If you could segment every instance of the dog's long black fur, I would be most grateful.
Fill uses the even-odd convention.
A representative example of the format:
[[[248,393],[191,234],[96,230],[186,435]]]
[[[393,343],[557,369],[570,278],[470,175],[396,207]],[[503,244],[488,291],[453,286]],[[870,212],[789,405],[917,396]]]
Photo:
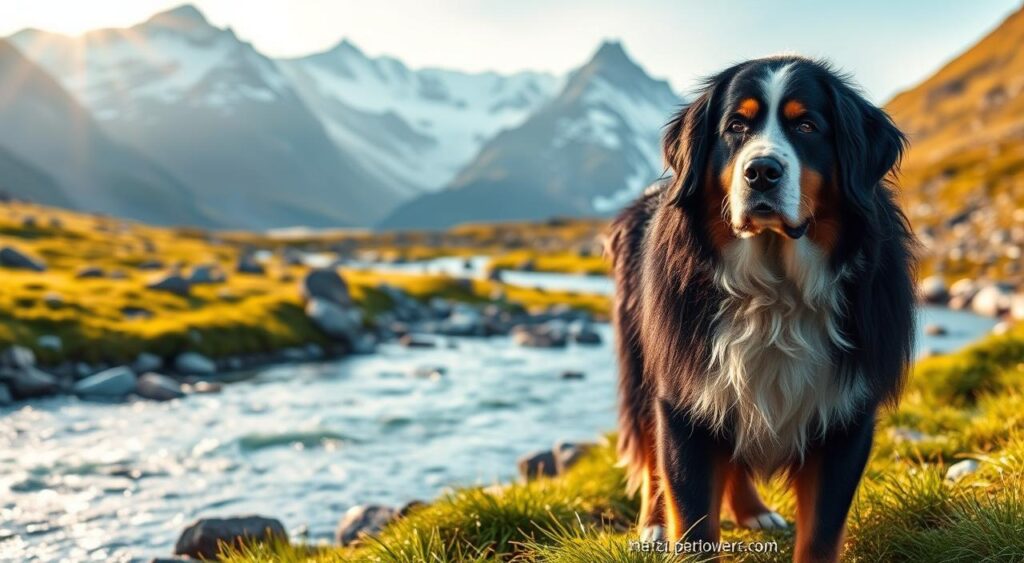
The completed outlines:
[[[868,456],[877,408],[897,401],[913,350],[914,318],[914,239],[907,220],[896,203],[890,176],[897,168],[907,141],[887,115],[864,99],[848,80],[823,63],[794,56],[741,63],[708,79],[696,99],[674,117],[664,131],[664,158],[673,175],[650,189],[616,218],[611,228],[608,244],[616,286],[614,321],[618,336],[620,412],[618,445],[620,458],[628,467],[630,488],[638,488],[647,473],[657,473],[662,484],[652,483],[654,502],[698,505],[670,507],[687,520],[719,513],[708,508],[705,498],[715,466],[707,461],[729,454],[732,437],[688,415],[680,399],[693,392],[694,382],[706,376],[710,360],[710,339],[723,295],[713,278],[722,257],[713,240],[713,224],[722,218],[709,216],[702,195],[711,180],[713,158],[724,93],[735,76],[754,65],[793,65],[804,79],[820,84],[829,95],[831,138],[836,166],[833,179],[841,195],[841,225],[837,243],[830,253],[830,268],[852,272],[841,283],[843,310],[839,325],[852,346],[830,350],[836,378],[860,380],[869,391],[852,421],[816,436],[807,447],[806,459],[794,459],[787,469],[793,474],[816,472],[806,483],[828,480],[815,491],[814,530],[803,530],[805,559],[833,559],[849,506]],[[715,530],[696,524],[686,538],[714,537]],[[654,509],[652,519],[662,518],[661,512]]]

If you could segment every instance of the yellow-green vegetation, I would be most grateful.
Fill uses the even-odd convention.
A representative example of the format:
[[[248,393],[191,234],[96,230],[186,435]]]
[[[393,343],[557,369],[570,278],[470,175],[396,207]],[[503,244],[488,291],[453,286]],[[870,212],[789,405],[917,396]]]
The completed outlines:
[[[45,273],[0,268],[0,348],[15,343],[33,348],[45,363],[69,359],[96,362],[124,362],[144,350],[168,357],[185,350],[198,351],[213,357],[264,353],[296,345],[325,342],[325,338],[305,316],[298,286],[306,267],[290,265],[278,255],[266,263],[266,274],[235,273],[240,254],[254,248],[281,249],[277,241],[257,234],[224,236],[193,229],[166,229],[21,203],[5,203],[0,209],[0,246],[10,246],[41,259],[47,266]],[[496,300],[501,305],[531,308],[563,303],[604,315],[609,308],[605,297],[520,288],[490,281],[464,281],[446,277],[344,271],[353,297],[369,317],[390,307],[390,299],[378,288],[383,282],[404,290],[418,298],[442,297],[477,302]],[[194,286],[188,297],[146,289],[147,282],[175,268],[186,274],[193,265],[215,265],[227,274],[227,282]],[[103,278],[78,279],[75,274],[86,265],[104,270]],[[57,335],[63,343],[59,350],[39,346],[39,336]],[[158,271],[140,270],[139,264],[157,259],[165,265]]]
[[[988,276],[995,279],[1019,278],[1020,245],[1024,242],[1024,230],[1007,234],[998,231],[1024,227],[1024,106],[1020,77],[1024,72],[1024,57],[1020,47],[1024,42],[1024,10],[1018,10],[988,35],[922,83],[896,97],[885,107],[910,138],[911,148],[903,167],[902,181],[909,218],[928,244],[922,272],[942,271],[951,276]]]
[[[882,562],[1024,561],[1024,326],[1005,334],[990,337],[957,354],[923,360],[916,365],[900,408],[881,416],[872,458],[850,516],[844,561]],[[630,551],[631,527],[637,511],[637,499],[624,495],[624,474],[616,466],[611,442],[592,452],[564,476],[522,484],[459,490],[416,510],[386,528],[378,538],[366,539],[361,546],[344,548],[273,545],[258,545],[230,552],[227,560],[236,563],[260,561],[375,561],[398,562],[445,561],[540,561],[551,562],[679,560]],[[777,552],[737,557],[745,561],[788,561],[792,555],[793,532],[753,532],[726,526],[723,539],[742,542],[776,542]],[[795,514],[794,498],[778,481],[762,488],[767,500],[792,522]],[[982,461],[979,470],[955,483],[944,480],[949,465],[967,457]]]

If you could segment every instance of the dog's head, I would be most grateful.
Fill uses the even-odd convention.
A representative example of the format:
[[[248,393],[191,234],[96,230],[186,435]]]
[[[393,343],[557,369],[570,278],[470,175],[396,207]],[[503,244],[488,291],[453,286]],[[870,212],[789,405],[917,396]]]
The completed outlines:
[[[848,82],[825,64],[798,57],[775,57],[738,64],[709,79],[696,99],[671,120],[664,137],[664,156],[675,175],[669,204],[702,211],[713,245],[721,246],[736,238],[754,237],[769,230],[794,240],[807,235],[827,251],[836,245],[846,217],[868,226],[874,221],[879,190],[886,175],[898,164],[906,141],[887,115],[862,97]]]

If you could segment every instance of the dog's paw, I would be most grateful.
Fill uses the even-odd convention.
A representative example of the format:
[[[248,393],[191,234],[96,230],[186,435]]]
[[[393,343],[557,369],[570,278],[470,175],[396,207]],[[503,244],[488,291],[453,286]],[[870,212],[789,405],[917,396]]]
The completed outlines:
[[[743,519],[740,523],[741,526],[750,529],[761,529],[765,530],[782,529],[788,528],[788,524],[782,516],[775,512],[766,512]]]
[[[640,540],[644,542],[649,542],[664,541],[665,537],[665,532],[663,527],[659,525],[652,526],[648,526],[643,528],[640,535]]]

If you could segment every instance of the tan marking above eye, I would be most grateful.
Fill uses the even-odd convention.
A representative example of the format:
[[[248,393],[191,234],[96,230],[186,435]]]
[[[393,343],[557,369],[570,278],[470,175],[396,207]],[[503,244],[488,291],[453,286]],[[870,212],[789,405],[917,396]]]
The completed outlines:
[[[760,108],[760,104],[755,98],[746,98],[740,102],[736,112],[748,119],[753,119],[757,114]]]
[[[783,106],[783,113],[786,118],[792,120],[798,118],[806,113],[806,108],[803,103],[797,100],[790,100]]]

